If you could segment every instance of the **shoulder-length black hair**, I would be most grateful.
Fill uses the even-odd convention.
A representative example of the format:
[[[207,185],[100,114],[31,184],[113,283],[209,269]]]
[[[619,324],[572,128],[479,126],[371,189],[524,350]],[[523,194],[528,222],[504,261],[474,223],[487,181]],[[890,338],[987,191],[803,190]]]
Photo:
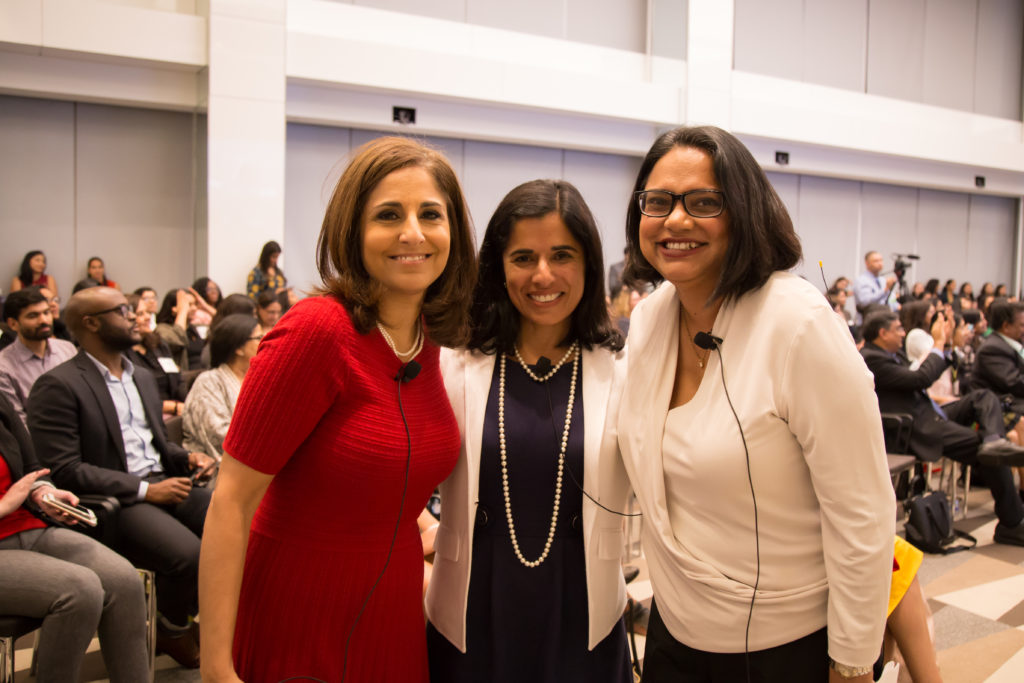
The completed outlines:
[[[222,319],[217,326],[212,327],[210,334],[210,368],[216,368],[230,360],[235,351],[247,343],[258,323],[255,318],[243,313],[229,315]]]
[[[605,300],[604,269],[600,237],[592,214],[578,190],[565,180],[531,180],[512,189],[499,204],[488,224],[479,254],[479,274],[470,313],[474,323],[468,347],[488,353],[512,353],[520,331],[520,314],[511,301],[505,286],[504,253],[515,225],[521,219],[542,217],[556,212],[583,250],[584,268],[584,290],[581,300],[571,315],[569,333],[560,343],[564,346],[576,341],[588,349],[596,345],[618,351],[623,345],[622,335],[611,320]]]
[[[734,298],[762,286],[773,272],[793,268],[802,258],[801,246],[788,212],[761,168],[746,147],[731,133],[713,126],[677,128],[662,135],[654,143],[643,161],[634,186],[634,192],[644,190],[653,168],[659,160],[676,147],[689,147],[704,151],[711,159],[714,176],[724,196],[729,219],[728,232],[728,246],[718,283],[710,300]],[[627,257],[624,276],[625,280],[640,280],[658,284],[664,279],[642,254],[639,241],[639,227],[642,215],[634,194],[629,201],[626,222]]]
[[[174,310],[177,305],[177,294],[182,289],[176,288],[168,291],[165,295],[160,309],[156,315],[156,321],[159,323],[173,324],[176,318],[176,314]]]
[[[351,161],[340,177],[326,209],[317,245],[317,266],[323,283],[316,292],[333,295],[341,301],[350,315],[355,329],[362,334],[368,334],[377,323],[379,302],[384,292],[383,286],[369,275],[362,258],[362,220],[366,202],[377,185],[390,173],[410,167],[421,168],[429,173],[446,201],[450,235],[449,256],[441,275],[427,288],[422,306],[422,313],[428,336],[438,345],[457,346],[464,343],[470,327],[469,304],[477,273],[477,267],[470,214],[456,175],[447,159],[438,151],[412,139],[397,137],[382,137],[367,143],[354,152]]]
[[[91,277],[88,271],[94,261],[98,261],[104,268],[104,275],[102,281],[96,280],[100,286],[107,287],[109,286],[109,279],[106,274],[104,260],[97,256],[88,258],[86,276],[84,279],[90,279]]]
[[[282,252],[281,246],[275,241],[271,240],[264,244],[261,251],[258,264],[259,269],[266,274],[270,266],[272,257]],[[279,267],[275,266],[276,272],[283,276],[283,272]]]
[[[32,286],[34,279],[34,275],[31,269],[30,263],[31,259],[38,255],[46,256],[42,250],[33,250],[26,253],[21,263],[19,270],[19,279],[24,287],[28,287]]]
[[[223,295],[219,286],[207,276],[198,278],[192,285],[192,287],[209,305],[216,307],[223,299]],[[217,301],[211,301],[207,293],[207,287],[211,282],[217,288],[218,296]]]

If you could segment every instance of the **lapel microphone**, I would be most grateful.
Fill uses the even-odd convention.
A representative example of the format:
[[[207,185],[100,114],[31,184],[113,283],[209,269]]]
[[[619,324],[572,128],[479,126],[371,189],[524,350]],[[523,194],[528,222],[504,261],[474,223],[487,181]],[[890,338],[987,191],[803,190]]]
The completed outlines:
[[[411,361],[401,367],[398,373],[393,379],[397,382],[406,383],[415,378],[419,373],[422,367],[417,361]]]
[[[722,343],[724,339],[702,331],[695,334],[693,341],[699,347],[706,350],[710,350],[717,349]]]
[[[538,373],[541,375],[545,375],[550,371],[552,366],[551,362],[548,358],[544,356],[540,356],[537,361],[536,365]]]

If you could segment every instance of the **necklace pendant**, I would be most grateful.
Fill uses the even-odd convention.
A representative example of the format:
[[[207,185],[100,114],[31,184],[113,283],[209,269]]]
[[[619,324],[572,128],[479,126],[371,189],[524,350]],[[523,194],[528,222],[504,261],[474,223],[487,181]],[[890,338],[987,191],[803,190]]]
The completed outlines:
[[[704,367],[704,363],[702,360],[698,359],[697,362],[699,368],[703,368]]]

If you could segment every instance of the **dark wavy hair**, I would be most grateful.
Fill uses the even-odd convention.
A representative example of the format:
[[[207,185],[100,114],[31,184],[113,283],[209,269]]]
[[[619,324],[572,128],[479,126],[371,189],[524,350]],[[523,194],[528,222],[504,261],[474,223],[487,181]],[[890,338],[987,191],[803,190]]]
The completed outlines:
[[[203,276],[197,279],[192,285],[192,287],[207,303],[216,308],[223,299],[223,294],[219,286],[208,277]],[[207,291],[207,286],[212,283],[217,288],[218,296],[217,301],[212,301],[208,298]]]
[[[34,279],[30,264],[31,259],[38,255],[43,255],[45,259],[45,255],[44,252],[40,250],[33,250],[26,253],[19,268],[19,279],[24,287],[32,286]]]
[[[270,263],[272,257],[282,252],[281,246],[275,241],[271,240],[264,244],[261,251],[258,263],[258,267],[263,273],[267,273]],[[283,276],[284,274],[280,268],[275,266],[276,272]]]
[[[930,300],[914,300],[906,303],[901,306],[898,316],[904,328],[908,333],[914,329],[920,329],[930,332],[931,325],[931,321],[927,315],[928,310],[936,305]]]
[[[210,348],[210,368],[216,368],[229,360],[236,350],[242,347],[249,339],[258,322],[255,318],[243,313],[225,316],[216,326],[211,329],[209,342]]]
[[[450,235],[449,256],[443,272],[426,290],[422,310],[428,333],[435,343],[448,346],[462,345],[469,336],[469,306],[477,272],[472,225],[463,194],[453,169],[441,153],[414,140],[398,137],[381,137],[360,147],[339,179],[327,207],[317,245],[317,266],[323,283],[316,291],[336,296],[347,309],[358,332],[366,335],[378,321],[378,305],[383,292],[383,286],[369,275],[362,260],[362,219],[367,199],[376,186],[390,173],[409,167],[421,167],[430,174],[446,201]]]
[[[734,298],[761,287],[773,272],[793,268],[802,258],[801,246],[787,210],[763,171],[746,147],[731,133],[713,126],[677,128],[662,135],[655,141],[643,161],[634,186],[634,193],[645,189],[653,168],[658,161],[676,147],[688,147],[703,151],[711,158],[714,177],[724,195],[728,221],[728,246],[719,280],[709,300]],[[645,258],[640,248],[639,227],[642,216],[635,194],[629,199],[626,222],[627,257],[624,278],[628,281],[647,281],[658,285],[664,278]]]
[[[600,237],[592,214],[578,190],[571,184],[562,180],[534,180],[518,186],[509,192],[500,203],[489,221],[479,254],[479,278],[474,292],[471,313],[474,325],[468,347],[487,353],[512,353],[519,334],[521,317],[509,298],[505,284],[504,253],[515,225],[521,219],[542,217],[556,212],[572,235],[582,246],[584,265],[584,290],[581,300],[571,315],[569,331],[561,346],[577,341],[586,348],[600,345],[616,351],[623,346],[622,336],[610,318],[605,299],[604,270]]]
[[[234,293],[229,295],[221,300],[217,306],[216,313],[211,322],[211,329],[219,324],[220,321],[234,314],[245,314],[256,320],[256,304],[254,300],[245,294]]]

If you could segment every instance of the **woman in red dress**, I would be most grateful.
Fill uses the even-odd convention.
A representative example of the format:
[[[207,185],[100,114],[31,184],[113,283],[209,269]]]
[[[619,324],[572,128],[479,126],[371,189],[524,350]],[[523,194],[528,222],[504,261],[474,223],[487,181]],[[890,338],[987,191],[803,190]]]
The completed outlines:
[[[20,266],[18,275],[12,279],[10,291],[17,291],[23,288],[34,286],[45,287],[50,290],[53,296],[58,296],[57,285],[54,278],[45,272],[47,264],[46,256],[42,251],[34,250],[26,253]]]
[[[475,280],[476,266],[469,215],[455,175],[443,155],[405,138],[382,138],[361,147],[340,179],[326,211],[318,245],[318,267],[323,280],[322,295],[298,302],[264,339],[245,379],[227,438],[217,487],[207,518],[200,564],[203,681],[259,682],[288,680],[423,682],[428,680],[422,596],[422,547],[416,521],[434,487],[451,472],[458,455],[459,435],[438,368],[438,344],[455,345],[467,337],[469,300]]]

